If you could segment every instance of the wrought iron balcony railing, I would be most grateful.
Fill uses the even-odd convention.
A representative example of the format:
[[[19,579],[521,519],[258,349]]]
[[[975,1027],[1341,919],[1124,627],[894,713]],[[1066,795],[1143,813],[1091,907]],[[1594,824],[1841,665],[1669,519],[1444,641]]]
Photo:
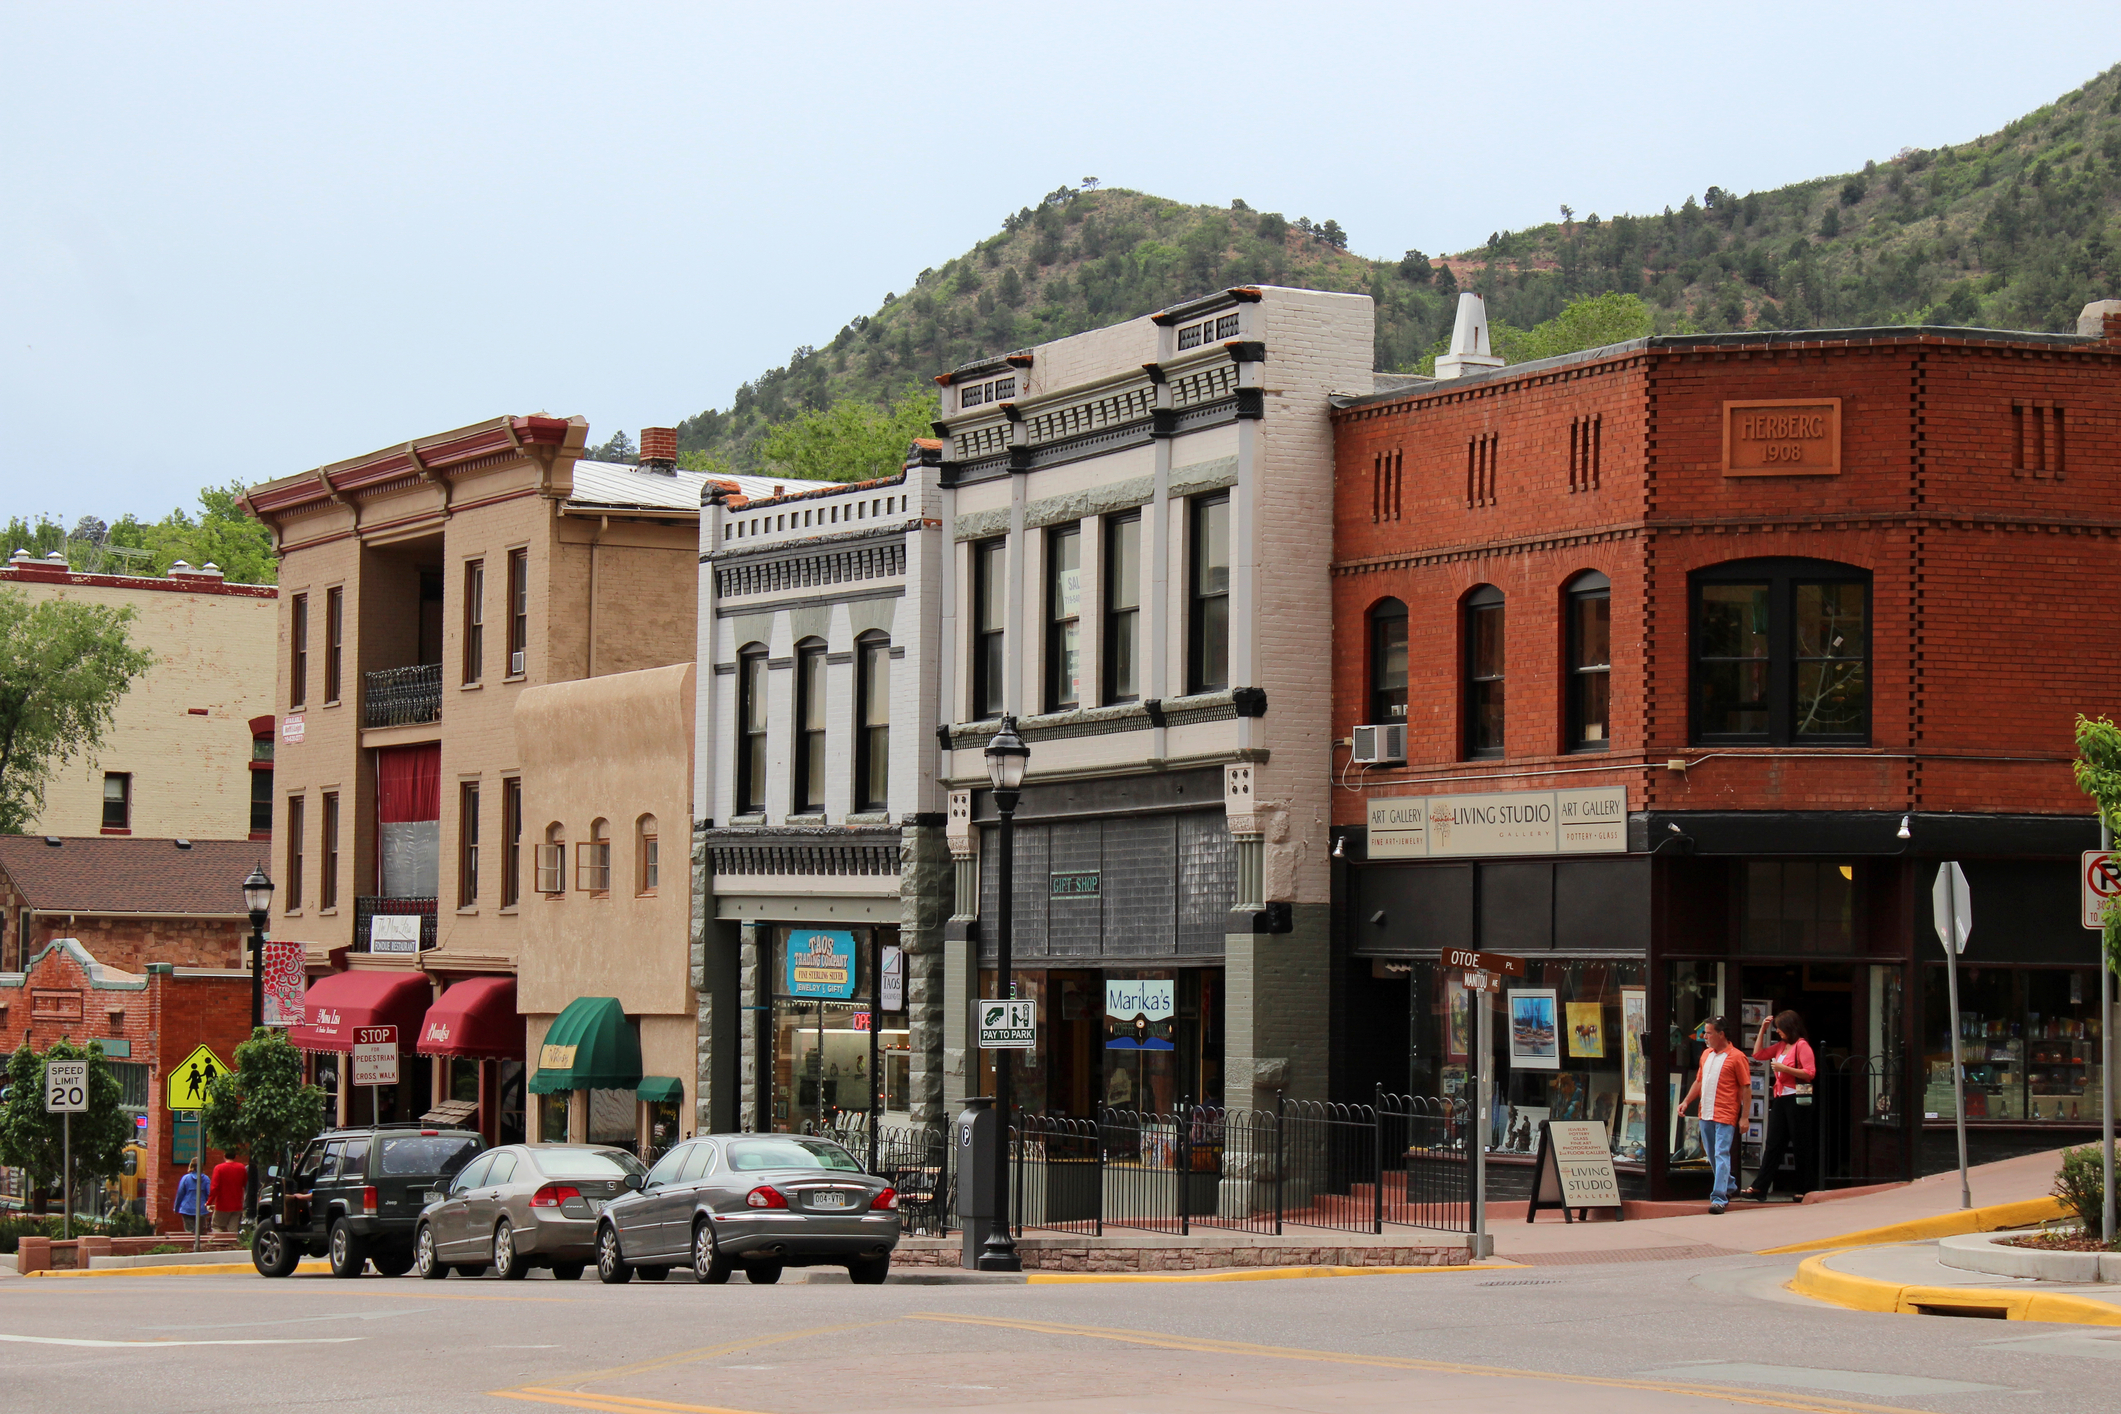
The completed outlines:
[[[440,721],[442,668],[439,663],[373,671],[364,674],[363,725],[370,728],[425,724]]]

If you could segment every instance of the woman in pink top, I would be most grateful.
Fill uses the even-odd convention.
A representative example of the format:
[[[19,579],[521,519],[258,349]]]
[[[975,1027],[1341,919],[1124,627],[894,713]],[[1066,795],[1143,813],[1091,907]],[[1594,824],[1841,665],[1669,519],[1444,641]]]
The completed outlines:
[[[1812,1091],[1816,1073],[1816,1060],[1801,1017],[1793,1010],[1785,1010],[1760,1029],[1754,1058],[1767,1060],[1774,1081],[1768,1115],[1761,1164],[1752,1186],[1740,1195],[1756,1202],[1765,1202],[1787,1152],[1795,1145],[1796,1167],[1792,1189],[1797,1200],[1810,1190],[1813,1173],[1816,1115]]]

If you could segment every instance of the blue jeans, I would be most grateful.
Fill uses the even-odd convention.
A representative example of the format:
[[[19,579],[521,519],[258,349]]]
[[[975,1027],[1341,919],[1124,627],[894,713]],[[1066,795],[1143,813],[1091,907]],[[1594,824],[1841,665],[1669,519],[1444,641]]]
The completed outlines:
[[[1704,1119],[1699,1122],[1704,1145],[1712,1166],[1711,1203],[1727,1203],[1736,1193],[1736,1181],[1733,1173],[1732,1152],[1736,1126]]]

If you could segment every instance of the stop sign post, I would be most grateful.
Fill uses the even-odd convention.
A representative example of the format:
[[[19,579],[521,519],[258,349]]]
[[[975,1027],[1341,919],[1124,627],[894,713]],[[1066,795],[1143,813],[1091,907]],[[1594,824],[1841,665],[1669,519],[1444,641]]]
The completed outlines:
[[[60,1113],[62,1117],[63,1172],[62,1178],[63,1232],[64,1238],[71,1239],[72,1175],[70,1151],[70,1122],[72,1114],[86,1112],[88,1105],[88,1060],[53,1059],[46,1062],[44,1076],[44,1107],[47,1113]]]
[[[1963,871],[1957,862],[1940,862],[1932,891],[1934,925],[1947,956],[1948,993],[1952,1028],[1952,1061],[1956,1127],[1963,1210],[1972,1208],[1969,1183],[1960,1014],[1957,983],[1957,962],[1971,932],[1972,918],[1970,891]]]

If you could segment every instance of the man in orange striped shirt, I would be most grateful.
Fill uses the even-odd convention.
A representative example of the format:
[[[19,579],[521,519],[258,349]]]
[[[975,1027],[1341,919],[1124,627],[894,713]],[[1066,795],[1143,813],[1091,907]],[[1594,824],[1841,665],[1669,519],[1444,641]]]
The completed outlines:
[[[1712,1164],[1711,1214],[1722,1214],[1738,1188],[1732,1165],[1735,1131],[1744,1123],[1750,1092],[1749,1066],[1742,1052],[1729,1043],[1729,1022],[1720,1015],[1706,1022],[1707,1049],[1702,1054],[1698,1076],[1679,1106],[1682,1114],[1700,1098],[1700,1125],[1704,1146]]]

